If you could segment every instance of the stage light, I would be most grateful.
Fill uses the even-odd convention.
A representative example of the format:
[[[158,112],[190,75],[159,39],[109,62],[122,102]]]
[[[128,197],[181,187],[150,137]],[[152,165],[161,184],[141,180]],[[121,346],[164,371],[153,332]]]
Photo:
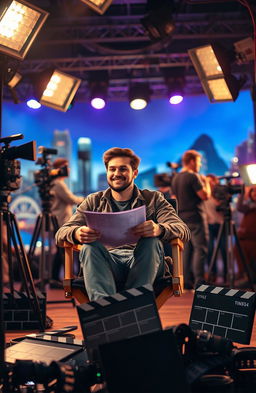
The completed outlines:
[[[90,102],[92,106],[96,109],[102,109],[105,107],[107,98],[108,88],[108,72],[106,71],[100,71],[98,72],[92,72],[89,77],[88,83],[88,87],[90,92]]]
[[[112,0],[79,0],[81,1],[100,14],[104,14],[104,13],[111,4],[112,2]]]
[[[150,97],[151,91],[149,85],[146,83],[138,83],[131,86],[130,85],[129,93],[129,97],[130,107],[135,110],[140,110],[145,108],[149,102],[150,101]]]
[[[168,95],[170,104],[175,105],[180,104],[183,100],[183,95],[184,87],[183,89],[184,83],[184,79],[182,78],[173,78],[173,81],[168,84]]]
[[[40,30],[49,14],[43,10],[22,0],[17,1],[5,1],[0,7],[0,52],[19,59],[23,59]]]
[[[153,40],[160,40],[172,35],[174,31],[175,25],[172,19],[172,8],[170,4],[159,5],[160,2],[158,0],[154,2],[151,0],[149,7],[149,11],[147,15],[141,19],[142,26],[146,29],[149,34],[149,37]]]
[[[21,81],[22,77],[22,75],[17,72],[13,75],[13,77],[7,82],[9,83],[7,83],[10,88],[12,89],[17,86],[17,84]]]
[[[219,45],[215,44],[213,45],[208,45],[188,50],[189,55],[196,70],[205,92],[209,99],[212,103],[216,102],[235,101],[238,96],[240,90],[243,82],[231,74],[231,58],[227,52]]]
[[[256,185],[256,164],[254,163],[252,164],[240,165],[239,168],[240,174],[246,186],[247,185]]]
[[[58,110],[65,112],[69,107],[69,106],[72,101],[81,82],[81,79],[72,76],[62,72],[58,70],[47,70],[39,74],[35,78],[34,85],[36,96],[41,104],[52,108]]]
[[[183,100],[185,82],[184,71],[182,68],[178,67],[167,67],[161,69],[167,88],[168,93],[168,97],[170,104],[175,105],[180,104]]]
[[[41,105],[37,100],[33,98],[34,99],[29,99],[27,102],[27,106],[32,109],[38,109],[42,106]]]

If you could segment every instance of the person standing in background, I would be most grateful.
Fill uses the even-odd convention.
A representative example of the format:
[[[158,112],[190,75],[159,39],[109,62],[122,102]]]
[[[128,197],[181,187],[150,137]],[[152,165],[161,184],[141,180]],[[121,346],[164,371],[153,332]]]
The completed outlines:
[[[197,286],[204,281],[204,271],[207,264],[208,246],[208,226],[206,216],[205,207],[203,201],[207,200],[211,195],[211,191],[209,181],[205,176],[199,174],[201,166],[201,154],[194,150],[187,150],[182,157],[182,170],[174,176],[172,183],[172,189],[174,196],[178,199],[179,216],[187,225],[191,232],[191,240],[185,245],[184,252],[184,284],[186,289],[191,289]]]
[[[51,213],[56,216],[58,223],[59,227],[63,225],[72,216],[73,212],[73,207],[83,202],[84,197],[77,196],[72,193],[69,189],[65,182],[66,176],[61,176],[54,179],[52,188],[53,194]],[[63,250],[59,249],[54,258],[52,270],[52,279],[56,281],[60,281],[60,270],[62,265],[64,261]],[[59,169],[65,166],[68,166],[68,160],[65,158],[57,158],[53,163],[53,169]],[[69,167],[68,169],[68,175],[69,173]]]

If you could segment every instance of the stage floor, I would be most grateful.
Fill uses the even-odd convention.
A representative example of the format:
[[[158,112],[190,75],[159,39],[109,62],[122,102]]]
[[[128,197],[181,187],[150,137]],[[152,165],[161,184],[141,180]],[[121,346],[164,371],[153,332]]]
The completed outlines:
[[[188,324],[191,310],[194,293],[193,291],[187,291],[180,297],[171,297],[160,310],[160,316],[163,328],[184,323]],[[72,325],[76,325],[77,329],[73,332],[77,339],[82,339],[82,332],[80,328],[76,309],[71,302],[56,304],[47,304],[47,315],[54,320],[52,329],[57,329]],[[64,300],[64,291],[61,289],[49,289],[47,293],[47,297],[49,301],[58,300]],[[11,339],[33,333],[33,331],[18,331],[14,332],[6,332],[5,340],[8,345]],[[256,319],[255,317],[251,342],[250,345],[256,347]],[[241,347],[245,345],[237,345]]]

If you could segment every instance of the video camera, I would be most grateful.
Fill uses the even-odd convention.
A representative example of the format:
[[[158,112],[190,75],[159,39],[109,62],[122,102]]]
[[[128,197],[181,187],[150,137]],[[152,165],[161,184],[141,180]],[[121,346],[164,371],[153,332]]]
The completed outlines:
[[[34,180],[39,189],[39,195],[43,201],[51,200],[53,198],[53,194],[51,192],[51,187],[52,189],[54,179],[60,177],[64,177],[68,176],[68,168],[67,164],[62,167],[56,169],[52,168],[52,164],[48,156],[51,155],[55,155],[58,153],[57,149],[43,147],[41,145],[38,149],[38,153],[42,155],[37,161],[35,165],[41,165],[42,169],[34,172]]]
[[[32,141],[22,145],[18,146],[10,147],[10,143],[16,140],[22,139],[24,138],[23,134],[15,134],[7,137],[0,138],[0,143],[4,143],[4,146],[0,146],[0,174],[1,172],[0,181],[0,190],[9,192],[17,190],[20,186],[21,179],[20,170],[20,162],[15,158],[19,158],[28,160],[35,161],[36,157],[36,142]]]
[[[220,202],[221,202],[217,209],[217,210],[221,211],[228,207],[228,206],[232,199],[232,196],[236,194],[242,193],[243,189],[243,185],[239,184],[231,184],[231,181],[238,178],[238,176],[234,176],[230,175],[232,176],[221,176],[217,178],[220,180],[225,180],[227,184],[221,185],[223,184],[218,184],[214,186],[212,194],[213,197]]]
[[[171,185],[173,177],[177,171],[181,166],[180,164],[168,161],[166,164],[172,171],[171,173],[162,173],[154,175],[154,186],[157,187],[171,187]]]

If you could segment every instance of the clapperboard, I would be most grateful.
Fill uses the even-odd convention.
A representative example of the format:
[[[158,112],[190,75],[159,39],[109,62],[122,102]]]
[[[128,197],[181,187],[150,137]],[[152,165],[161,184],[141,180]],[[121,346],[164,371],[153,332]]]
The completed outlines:
[[[99,345],[115,341],[133,337],[157,331],[162,330],[161,322],[159,316],[156,305],[152,285],[149,284],[138,288],[134,288],[84,304],[78,306],[77,308],[84,339],[90,360],[98,360],[98,349]]]
[[[193,303],[191,312],[189,325],[194,330],[206,330],[212,333],[229,339],[232,341],[244,344],[249,344],[250,342],[254,318],[256,303],[256,296],[255,292],[238,290],[206,285],[200,285],[195,291]]]
[[[5,354],[5,359],[7,363],[15,363],[16,360],[31,360],[35,362],[43,362],[49,365],[53,361],[59,361],[71,364],[81,365],[88,361],[87,355],[83,341],[74,338],[69,336],[58,335],[74,329],[70,327],[44,333],[34,334],[30,334],[16,340],[20,342],[15,343],[6,349]]]

